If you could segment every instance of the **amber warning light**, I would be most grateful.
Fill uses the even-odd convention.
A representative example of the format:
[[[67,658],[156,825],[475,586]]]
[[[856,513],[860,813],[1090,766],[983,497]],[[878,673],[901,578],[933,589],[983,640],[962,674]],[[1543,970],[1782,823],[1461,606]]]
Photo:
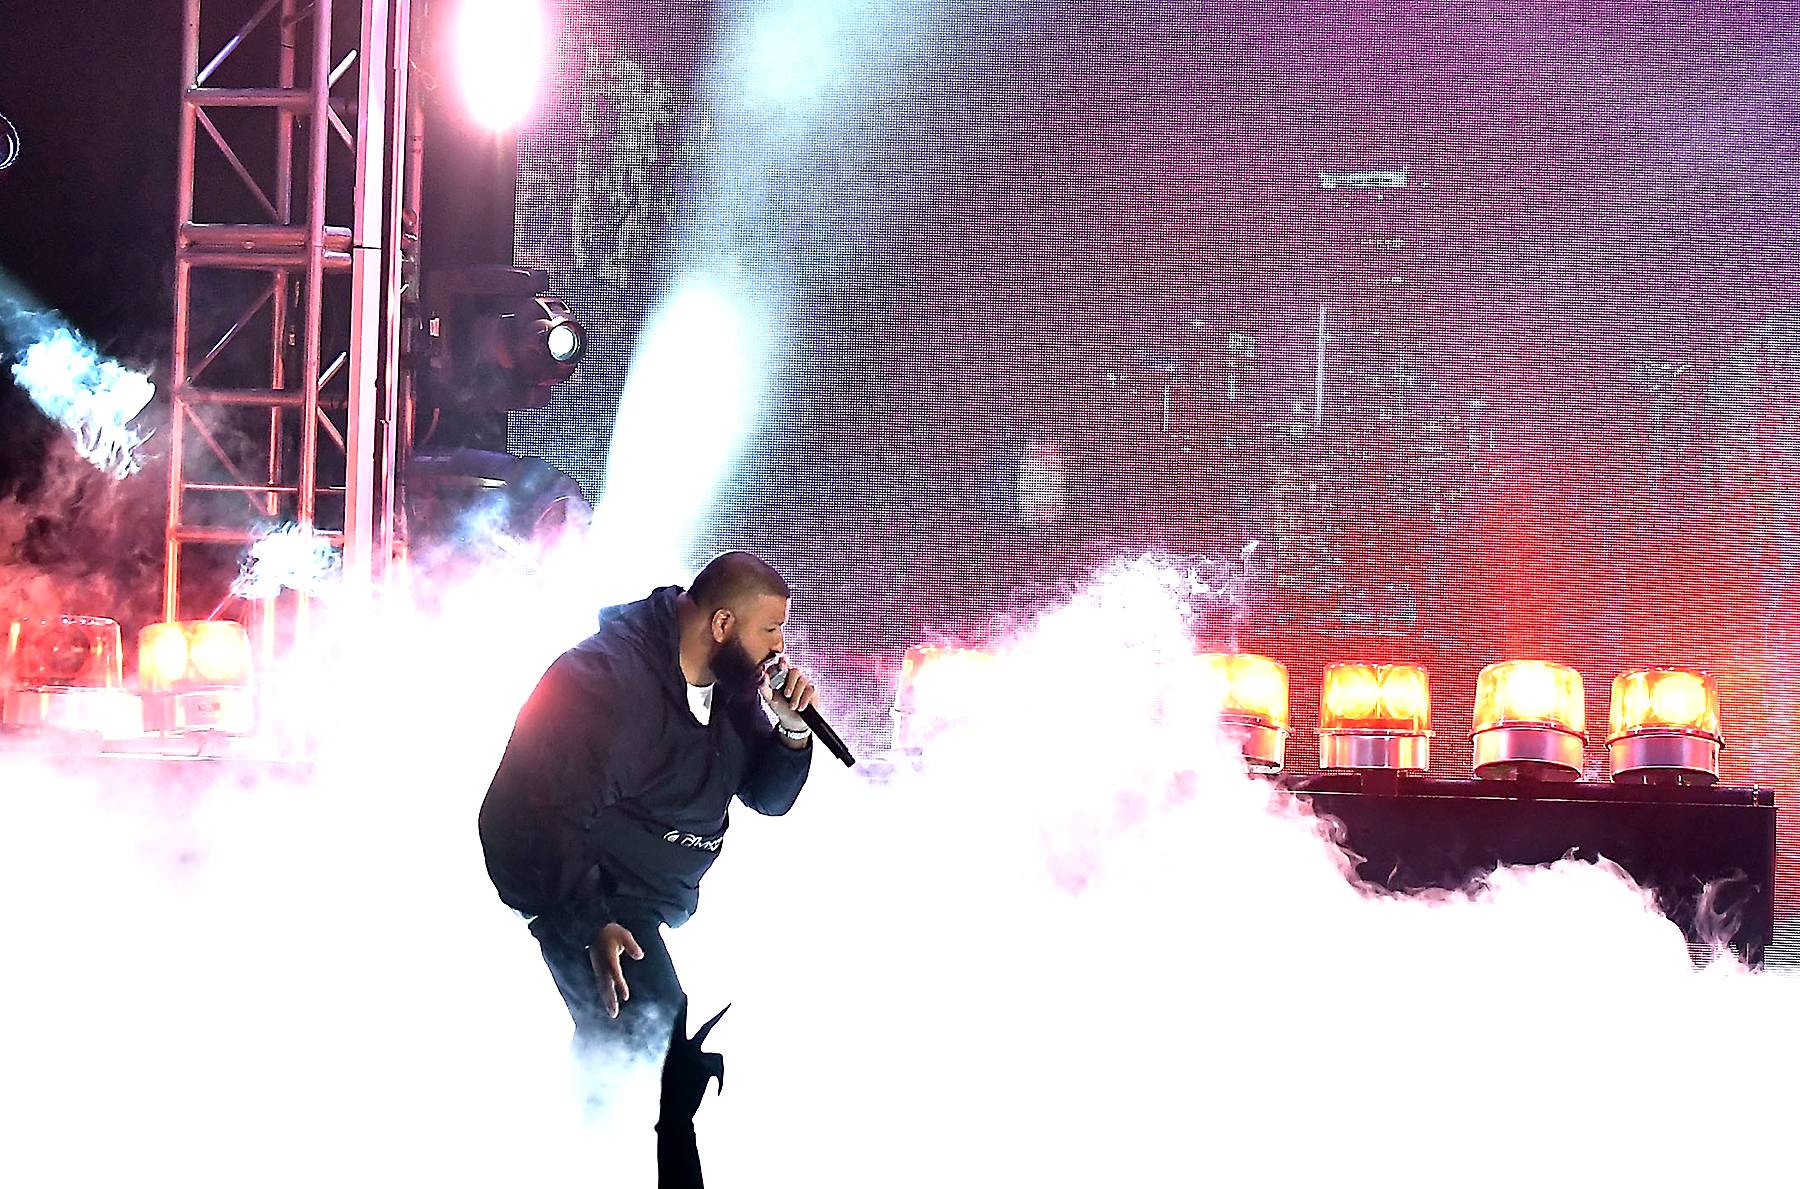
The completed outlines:
[[[972,718],[992,699],[993,655],[983,650],[954,646],[913,645],[904,656],[894,705],[891,712],[893,724],[892,749],[906,753],[917,753],[947,729]]]
[[[243,624],[228,620],[160,622],[143,628],[138,639],[138,680],[144,699],[145,727],[162,732],[215,731],[230,734],[248,734],[255,729],[255,706],[252,679],[250,640]]]
[[[1284,767],[1289,721],[1289,678],[1285,665],[1262,655],[1240,653],[1204,653],[1196,658],[1201,670],[1201,680],[1220,708],[1220,724],[1226,736],[1239,742],[1247,768],[1258,773],[1277,773]]]
[[[1319,728],[1321,767],[1336,769],[1386,769],[1425,771],[1429,766],[1429,743],[1431,736],[1429,679],[1425,668],[1408,664],[1377,665],[1350,663],[1328,665],[1322,680]]]
[[[1479,674],[1472,734],[1474,770],[1479,777],[1509,777],[1528,772],[1555,780],[1578,777],[1582,771],[1586,736],[1585,692],[1581,674],[1568,666],[1536,660],[1512,660],[1489,665]]]
[[[1641,781],[1664,779],[1680,783],[1710,783],[1717,780],[1723,743],[1717,687],[1709,674],[1668,668],[1643,668],[1620,674],[1612,683],[1607,741],[1614,778]]]

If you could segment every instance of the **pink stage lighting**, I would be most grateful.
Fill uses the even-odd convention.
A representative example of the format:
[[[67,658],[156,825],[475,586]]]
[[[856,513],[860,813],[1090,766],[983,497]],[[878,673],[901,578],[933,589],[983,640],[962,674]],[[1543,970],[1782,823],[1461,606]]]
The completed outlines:
[[[456,12],[454,32],[455,71],[470,115],[482,125],[497,131],[515,127],[529,111],[538,87],[544,53],[545,23],[539,0],[462,0]]]

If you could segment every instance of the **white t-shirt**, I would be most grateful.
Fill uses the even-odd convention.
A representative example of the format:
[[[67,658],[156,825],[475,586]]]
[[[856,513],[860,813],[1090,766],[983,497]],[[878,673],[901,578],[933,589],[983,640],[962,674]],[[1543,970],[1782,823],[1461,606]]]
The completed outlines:
[[[691,711],[698,722],[703,725],[709,725],[715,686],[710,684],[705,686],[695,686],[690,683],[687,687],[687,695]]]

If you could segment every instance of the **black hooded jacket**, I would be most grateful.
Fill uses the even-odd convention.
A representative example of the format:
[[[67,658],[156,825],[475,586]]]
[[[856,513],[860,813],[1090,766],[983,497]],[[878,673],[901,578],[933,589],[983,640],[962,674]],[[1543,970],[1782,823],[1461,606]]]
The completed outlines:
[[[680,666],[676,603],[681,587],[660,587],[646,599],[602,611],[599,631],[556,659],[522,709],[482,806],[479,825],[488,871],[504,903],[541,920],[572,945],[587,946],[623,903],[652,911],[676,926],[696,910],[699,882],[719,854],[733,795],[760,813],[779,816],[792,807],[808,774],[812,750],[782,745],[752,689],[733,696],[718,686],[709,725],[700,725],[690,708]]]

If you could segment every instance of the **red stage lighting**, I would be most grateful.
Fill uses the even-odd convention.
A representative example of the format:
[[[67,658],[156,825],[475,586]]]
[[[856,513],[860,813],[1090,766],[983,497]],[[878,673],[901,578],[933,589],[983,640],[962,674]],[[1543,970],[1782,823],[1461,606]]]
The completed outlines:
[[[14,621],[9,632],[6,672],[9,686],[39,688],[122,687],[121,635],[119,625],[111,619],[66,615]]]
[[[6,693],[0,718],[7,726],[95,732],[113,737],[140,730],[137,701],[123,688],[120,625],[107,618],[64,615],[14,621],[9,629],[4,670],[0,668],[0,685]]]

